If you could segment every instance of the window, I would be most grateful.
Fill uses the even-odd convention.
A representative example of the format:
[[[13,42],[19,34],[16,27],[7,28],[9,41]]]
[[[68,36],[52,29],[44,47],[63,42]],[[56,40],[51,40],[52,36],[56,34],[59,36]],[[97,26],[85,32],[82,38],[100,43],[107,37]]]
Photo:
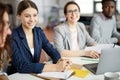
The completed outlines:
[[[93,13],[93,0],[75,0],[76,4],[77,2],[80,7],[80,11],[81,15],[92,15]]]
[[[94,13],[101,12],[102,10],[102,6],[101,1],[94,1]]]
[[[120,0],[117,0],[117,9],[120,15]]]

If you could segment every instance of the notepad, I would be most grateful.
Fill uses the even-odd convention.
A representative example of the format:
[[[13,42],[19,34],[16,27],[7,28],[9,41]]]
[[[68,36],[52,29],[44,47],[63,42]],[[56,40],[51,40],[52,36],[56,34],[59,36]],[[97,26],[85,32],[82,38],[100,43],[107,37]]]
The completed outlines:
[[[73,76],[82,77],[80,78],[85,78],[89,73],[89,71],[88,70],[84,70],[71,68],[70,70],[73,70],[74,72]]]
[[[72,70],[66,70],[68,71],[60,72],[44,72],[36,75],[39,76],[52,78],[65,79],[69,78],[70,76],[70,74],[71,76],[74,71]]]

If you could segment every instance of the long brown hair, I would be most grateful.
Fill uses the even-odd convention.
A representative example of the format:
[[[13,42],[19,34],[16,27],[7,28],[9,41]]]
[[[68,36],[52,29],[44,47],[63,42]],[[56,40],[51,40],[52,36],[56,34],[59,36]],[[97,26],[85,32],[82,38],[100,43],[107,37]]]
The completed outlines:
[[[10,36],[7,36],[6,41],[4,47],[0,47],[0,69],[2,66],[2,64],[4,64],[1,57],[2,57],[4,51],[6,50],[7,52],[7,60],[10,61],[10,55],[11,51],[10,46]],[[6,5],[2,3],[0,3],[0,34],[2,38],[3,36],[4,29],[4,25],[3,16],[6,11],[8,14],[9,11],[7,5]]]

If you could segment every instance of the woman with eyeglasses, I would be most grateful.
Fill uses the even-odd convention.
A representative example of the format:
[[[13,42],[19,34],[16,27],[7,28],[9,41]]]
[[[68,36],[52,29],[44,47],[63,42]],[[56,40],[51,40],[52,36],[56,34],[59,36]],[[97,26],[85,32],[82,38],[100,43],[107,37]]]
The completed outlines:
[[[9,45],[9,40],[10,42],[8,35],[12,34],[11,33],[10,26],[9,28],[10,23],[9,25],[9,20],[8,9],[6,5],[2,3],[0,3],[0,80],[7,80],[7,74],[5,73],[8,65],[9,65],[10,57],[10,53],[11,53]]]
[[[91,51],[84,51],[83,49],[87,46],[92,46],[96,45],[96,43],[89,35],[85,28],[85,25],[83,23],[79,22],[78,21],[80,17],[80,8],[78,4],[75,2],[71,1],[67,3],[64,8],[64,14],[66,18],[66,22],[65,22],[62,24],[54,28],[55,32],[54,39],[54,44],[57,49],[61,54],[62,57],[73,57],[86,56],[94,58],[98,58],[99,56],[97,52],[95,51],[89,50]]]

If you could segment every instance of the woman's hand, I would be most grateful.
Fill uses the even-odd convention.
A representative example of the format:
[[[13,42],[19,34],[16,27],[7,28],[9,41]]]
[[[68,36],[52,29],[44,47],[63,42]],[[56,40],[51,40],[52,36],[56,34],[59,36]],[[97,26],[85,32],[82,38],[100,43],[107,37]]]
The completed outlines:
[[[88,56],[96,59],[99,58],[99,53],[93,50],[88,50],[90,51],[85,51],[85,56]]]
[[[5,75],[0,75],[0,80],[8,80],[7,76]]]
[[[57,71],[64,71],[69,69],[72,64],[72,62],[70,60],[66,59],[61,59],[56,63]]]
[[[45,64],[45,65],[42,72],[57,72],[55,71],[60,72],[61,72],[69,69],[72,64],[72,62],[70,60],[66,59],[62,59],[58,60],[59,61],[55,64]]]

